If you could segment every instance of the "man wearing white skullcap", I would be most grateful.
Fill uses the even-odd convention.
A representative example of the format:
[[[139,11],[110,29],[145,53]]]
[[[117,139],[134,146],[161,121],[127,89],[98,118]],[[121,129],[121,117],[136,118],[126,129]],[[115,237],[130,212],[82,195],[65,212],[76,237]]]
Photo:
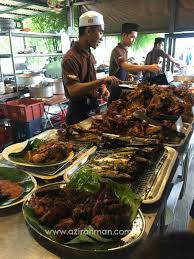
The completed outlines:
[[[99,112],[99,107],[97,97],[97,92],[99,88],[103,88],[101,90],[103,95],[108,97],[109,93],[105,85],[107,82],[113,85],[118,85],[120,81],[116,77],[112,76],[97,80],[96,77],[96,72],[94,66],[96,62],[90,50],[91,47],[95,49],[99,44],[102,40],[104,29],[104,22],[103,17],[100,13],[93,11],[88,11],[80,16],[79,21],[79,39],[69,51],[64,55],[62,63],[63,79],[66,95],[70,99],[69,103],[68,110],[66,118],[66,123],[69,125],[77,123]]]

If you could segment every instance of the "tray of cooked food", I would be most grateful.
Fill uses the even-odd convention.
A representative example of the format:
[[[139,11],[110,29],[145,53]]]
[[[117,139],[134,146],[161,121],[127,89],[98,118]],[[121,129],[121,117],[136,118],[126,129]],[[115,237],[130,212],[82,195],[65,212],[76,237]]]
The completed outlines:
[[[117,115],[113,118],[106,114],[96,117],[90,118],[81,123],[65,127],[58,130],[59,134],[59,139],[62,140],[65,138],[71,139],[69,140],[82,143],[92,143],[95,145],[106,142],[114,141],[121,145],[145,145],[162,144],[174,147],[182,146],[187,138],[192,129],[192,125],[188,123],[182,123],[180,132],[173,128],[166,126],[158,125],[154,125],[149,122],[139,119],[134,116],[132,120],[128,124],[124,122],[119,122]],[[124,121],[126,118],[123,114]],[[136,111],[135,114],[140,111]],[[179,117],[178,121],[181,119]]]
[[[51,249],[55,252],[60,251],[60,256],[81,256],[85,255],[89,256],[96,255],[114,253],[122,251],[137,242],[142,238],[145,228],[145,223],[144,218],[139,208],[141,200],[131,189],[128,185],[117,183],[109,179],[106,179],[91,171],[84,171],[80,170],[67,184],[63,183],[54,183],[40,188],[30,195],[23,204],[23,214],[28,227],[38,242],[43,240],[46,248]]]
[[[119,182],[123,182],[129,184],[132,189],[143,199],[143,203],[150,204],[158,201],[161,197],[177,157],[177,151],[170,147],[164,147],[160,145],[153,146],[135,147],[125,147],[112,149],[108,149],[106,144],[103,149],[98,150],[86,161],[84,165],[79,163],[78,164],[74,164],[68,169],[64,171],[64,180],[68,182],[80,167],[86,171],[88,170],[92,170],[103,177],[113,179]]]
[[[85,121],[75,125],[72,125],[62,130],[60,135],[67,136],[75,140],[97,143],[104,141],[104,139],[119,139],[130,144],[145,145],[161,143],[175,147],[183,145],[192,128],[191,124],[187,123],[193,118],[192,106],[193,108],[192,102],[188,101],[190,95],[181,98],[176,95],[174,88],[169,87],[162,90],[159,86],[139,85],[136,89],[124,95],[122,95],[120,99],[113,102],[108,108],[106,114],[85,120]]]
[[[187,116],[183,116],[183,121],[188,123],[192,123],[194,119],[194,95],[189,87],[188,87],[183,84],[182,86],[178,87],[171,87],[171,90],[172,88],[174,94],[180,99],[183,100],[184,104],[187,103],[185,104],[189,105],[189,112]]]
[[[23,142],[17,143],[9,146],[3,150],[2,154],[3,158],[11,163],[24,170],[32,174],[37,177],[44,179],[53,179],[59,176],[63,175],[63,169],[66,168],[82,154],[89,150],[90,146],[87,144],[72,143],[67,139],[60,141],[59,139],[58,130],[53,129],[44,132],[30,139]]]

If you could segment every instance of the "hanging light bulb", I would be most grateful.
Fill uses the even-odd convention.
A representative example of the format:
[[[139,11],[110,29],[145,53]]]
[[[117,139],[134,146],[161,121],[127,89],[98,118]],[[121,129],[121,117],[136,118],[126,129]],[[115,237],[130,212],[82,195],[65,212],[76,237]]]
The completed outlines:
[[[53,9],[57,12],[60,12],[62,9],[64,4],[64,0],[47,0],[47,3],[50,8],[55,8]]]
[[[49,7],[53,8],[54,6],[54,4],[52,0],[47,0],[47,3]]]
[[[60,4],[56,4],[54,8],[54,10],[58,13],[62,10],[62,6]]]

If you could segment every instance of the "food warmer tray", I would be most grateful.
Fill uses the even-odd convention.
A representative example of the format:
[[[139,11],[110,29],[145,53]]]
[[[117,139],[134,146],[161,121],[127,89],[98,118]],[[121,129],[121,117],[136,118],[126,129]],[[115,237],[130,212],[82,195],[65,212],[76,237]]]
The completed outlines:
[[[154,173],[150,178],[147,183],[145,187],[145,194],[143,197],[143,204],[151,204],[156,202],[159,201],[162,196],[164,190],[170,176],[173,167],[177,158],[178,154],[176,150],[170,147],[165,146],[166,154],[164,154],[161,158]]]
[[[65,256],[68,258],[78,258],[78,256],[86,258],[99,258],[99,256],[105,258],[112,258],[112,255],[121,253],[126,249],[135,244],[142,239],[145,231],[145,220],[141,210],[138,210],[138,213],[132,224],[132,228],[129,234],[125,236],[118,242],[114,243],[110,242],[104,244],[104,246],[98,245],[94,245],[83,243],[81,245],[77,246],[73,244],[65,244],[61,242],[54,240],[42,233],[41,228],[38,228],[29,218],[25,211],[24,207],[29,204],[29,199],[30,201],[32,195],[30,195],[25,201],[23,205],[23,215],[26,222],[28,228],[35,240],[47,249],[61,257]],[[40,189],[47,190],[55,188],[63,188],[65,185],[65,183],[52,183],[37,189],[37,193]],[[36,191],[32,192],[36,194]]]
[[[150,138],[144,138],[129,136],[129,137],[125,137],[113,134],[105,133],[103,133],[104,136],[111,139],[121,139],[122,142],[126,138],[126,142],[127,142],[131,145],[146,145],[155,144],[154,141],[154,139]],[[192,124],[188,123],[183,123],[183,132],[185,133],[185,137],[178,142],[167,142],[163,144],[172,147],[178,147],[183,146],[192,128]],[[92,122],[92,117],[89,118],[79,123],[78,125],[84,129],[88,130],[89,129],[90,129]],[[101,118],[101,115],[96,115],[98,116],[94,116],[94,118]]]
[[[61,176],[64,174],[64,169],[68,168],[72,163],[78,160],[80,156],[81,158],[83,154],[87,157],[87,153],[93,152],[93,147],[90,146],[92,145],[86,144],[76,144],[79,145],[78,147],[79,151],[73,153],[75,154],[68,160],[68,161],[63,164],[58,165],[56,166],[44,167],[32,166],[34,167],[25,166],[19,165],[21,166],[16,165],[18,168],[32,175],[37,178],[39,178],[45,180],[51,180]],[[20,143],[14,144],[12,145],[26,145],[28,141],[37,138],[49,140],[50,139],[57,139],[57,129],[51,129],[37,135],[25,141]],[[9,163],[11,167],[15,163],[13,162],[6,162]]]
[[[185,137],[178,143],[165,143],[165,145],[172,147],[179,147],[183,145],[184,145],[185,142],[188,136],[192,129],[192,124],[188,123],[183,123],[184,130],[183,132],[185,133]]]
[[[156,163],[156,165],[154,169],[146,171],[146,172],[142,178],[141,176],[141,181],[135,183],[134,190],[141,196],[143,200],[143,204],[151,204],[157,202],[161,197],[168,180],[171,172],[176,160],[178,154],[176,150],[174,148],[165,146],[164,148],[164,152],[163,153]],[[95,149],[93,149],[87,157],[83,156],[74,163],[68,168],[64,170],[64,175],[63,177],[66,182],[68,182],[74,173],[80,169],[82,167],[87,164],[89,164],[92,159],[91,156],[94,156]],[[123,150],[127,149],[128,148],[124,148]]]

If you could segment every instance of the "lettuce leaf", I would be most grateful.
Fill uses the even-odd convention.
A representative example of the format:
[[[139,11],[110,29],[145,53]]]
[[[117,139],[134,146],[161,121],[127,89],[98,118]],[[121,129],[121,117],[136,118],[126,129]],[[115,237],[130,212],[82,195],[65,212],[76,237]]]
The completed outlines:
[[[92,168],[88,166],[87,166],[85,167],[84,167],[77,172],[70,181],[71,182],[67,183],[67,187],[71,188],[72,189],[80,190],[89,192],[94,193],[98,191],[100,187],[100,184],[101,176],[93,172]]]
[[[100,182],[105,182],[111,186],[111,189],[114,195],[125,204],[130,205],[132,212],[130,222],[133,222],[138,212],[141,203],[141,199],[133,191],[127,184],[121,184],[113,181],[113,180],[106,178],[104,178],[92,170],[92,168],[88,166],[84,166],[86,167],[81,168],[70,181],[71,182],[67,183],[67,187],[74,189],[91,192],[92,193],[94,193],[98,191],[100,187]]]

